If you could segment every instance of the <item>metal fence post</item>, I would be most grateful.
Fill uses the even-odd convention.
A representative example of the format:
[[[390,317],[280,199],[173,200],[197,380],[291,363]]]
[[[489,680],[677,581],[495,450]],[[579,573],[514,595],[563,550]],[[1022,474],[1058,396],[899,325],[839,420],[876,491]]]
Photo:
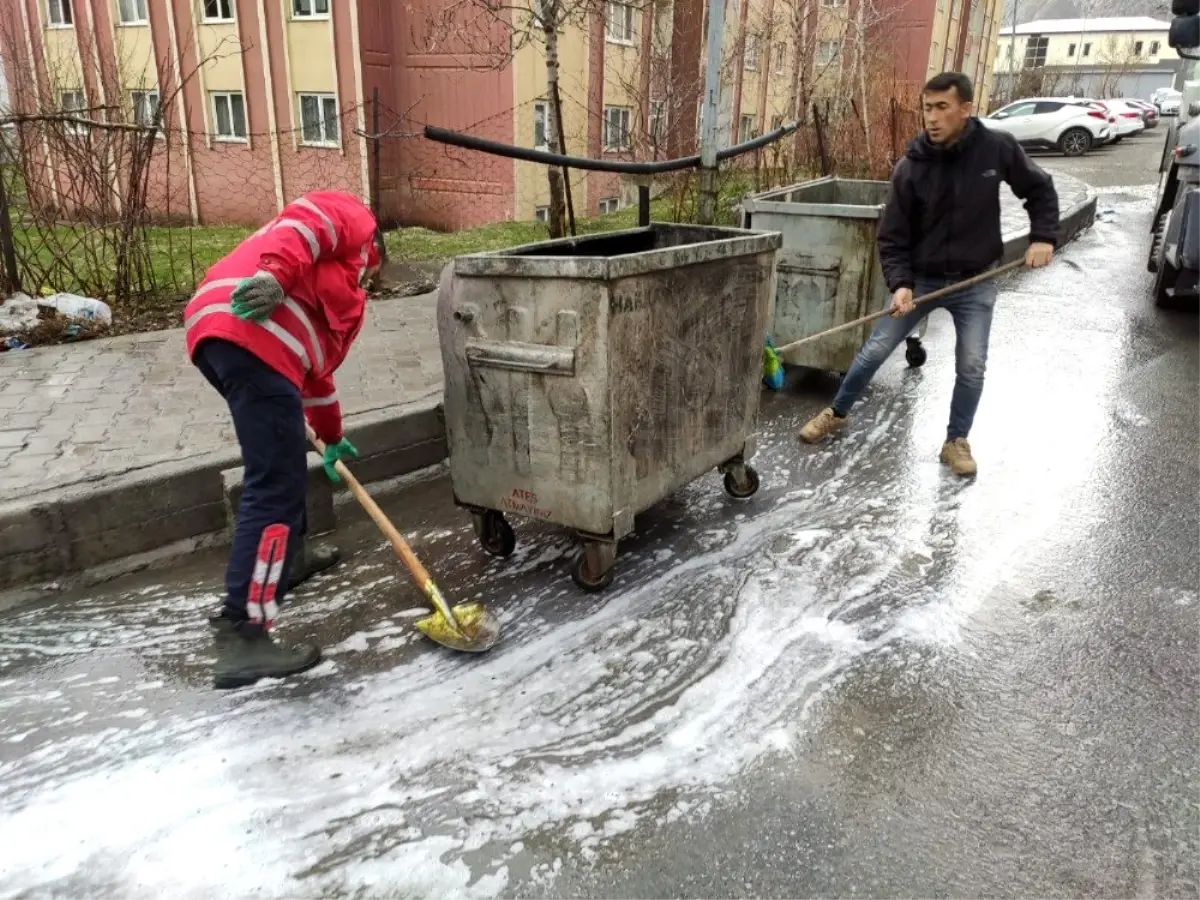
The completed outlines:
[[[3,274],[4,290],[0,294],[7,295],[21,290],[20,277],[16,256],[14,234],[6,188],[2,171],[0,171],[0,255],[3,259]]]

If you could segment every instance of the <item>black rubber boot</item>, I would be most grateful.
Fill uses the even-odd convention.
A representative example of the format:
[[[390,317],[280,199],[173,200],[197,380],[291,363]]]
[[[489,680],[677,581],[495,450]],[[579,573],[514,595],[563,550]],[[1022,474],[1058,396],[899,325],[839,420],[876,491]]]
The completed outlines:
[[[321,661],[321,649],[314,644],[302,643],[292,647],[285,647],[275,642],[268,633],[246,623],[239,623],[222,615],[208,618],[213,632],[217,655],[214,671],[214,687],[219,690],[237,688],[253,684],[263,678],[282,678],[309,670]]]
[[[288,592],[292,591],[315,575],[336,565],[340,560],[340,552],[336,547],[326,544],[313,545],[305,538],[289,570]]]

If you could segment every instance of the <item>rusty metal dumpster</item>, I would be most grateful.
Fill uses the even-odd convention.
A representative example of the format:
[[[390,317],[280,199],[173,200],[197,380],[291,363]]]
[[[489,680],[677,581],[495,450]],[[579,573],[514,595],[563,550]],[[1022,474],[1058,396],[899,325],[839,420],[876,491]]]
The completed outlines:
[[[455,503],[471,512],[481,546],[494,556],[506,557],[516,545],[508,514],[555,524],[575,531],[585,542],[571,572],[582,589],[599,591],[611,584],[618,542],[633,530],[634,517],[707,471],[719,470],[729,495],[743,499],[757,492],[760,479],[745,460],[752,456],[759,403],[763,347],[773,293],[774,263],[781,236],[728,228],[654,224],[649,227],[458,257],[443,270],[438,301],[438,323],[445,379],[444,411]]]
[[[777,260],[777,282],[773,321],[768,331],[777,347],[859,318],[889,305],[890,298],[878,258],[875,238],[890,184],[885,181],[848,180],[830,176],[746,197],[742,204],[742,227],[782,233],[783,244]],[[844,374],[874,326],[863,325],[802,346],[784,355],[784,363]],[[906,359],[915,368],[927,361],[921,341],[926,329],[925,319],[907,340]]]

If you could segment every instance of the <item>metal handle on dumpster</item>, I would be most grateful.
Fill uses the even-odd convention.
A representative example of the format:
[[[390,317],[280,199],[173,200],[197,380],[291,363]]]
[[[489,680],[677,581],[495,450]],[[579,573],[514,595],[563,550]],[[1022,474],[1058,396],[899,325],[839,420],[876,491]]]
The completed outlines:
[[[469,364],[474,366],[538,374],[571,376],[575,374],[575,348],[510,341],[500,341],[481,339],[469,339],[466,343],[466,356]]]

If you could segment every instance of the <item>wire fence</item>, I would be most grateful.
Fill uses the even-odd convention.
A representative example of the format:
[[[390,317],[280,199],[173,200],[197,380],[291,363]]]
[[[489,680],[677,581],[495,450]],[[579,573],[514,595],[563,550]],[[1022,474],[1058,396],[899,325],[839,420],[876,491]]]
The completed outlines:
[[[1,128],[0,177],[8,217],[0,215],[0,250],[10,245],[12,259],[0,259],[8,285],[35,296],[66,291],[106,300],[113,308],[117,331],[177,326],[182,305],[206,269],[277,211],[282,202],[312,189],[340,189],[368,199],[380,219],[391,226],[421,226],[438,232],[522,220],[533,226],[546,180],[546,165],[503,159],[426,140],[414,114],[370,102],[343,110],[321,130],[301,129],[248,134],[235,115],[219,123],[225,133],[213,135],[118,121],[112,110],[97,109],[13,117]],[[895,92],[870,98],[865,110],[855,101],[806,103],[797,133],[721,167],[723,219],[732,223],[738,196],[823,175],[884,179],[921,123],[914,99]],[[666,158],[668,139],[688,151],[695,134],[635,128],[627,140],[600,111],[574,108],[565,116],[564,153],[627,160]],[[587,231],[630,224],[611,211],[635,203],[636,184],[615,174],[571,171],[570,180],[575,216]],[[498,141],[532,145],[538,132],[538,103],[532,102],[459,129]],[[693,172],[655,178],[656,218],[693,221],[698,213],[698,180]]]

